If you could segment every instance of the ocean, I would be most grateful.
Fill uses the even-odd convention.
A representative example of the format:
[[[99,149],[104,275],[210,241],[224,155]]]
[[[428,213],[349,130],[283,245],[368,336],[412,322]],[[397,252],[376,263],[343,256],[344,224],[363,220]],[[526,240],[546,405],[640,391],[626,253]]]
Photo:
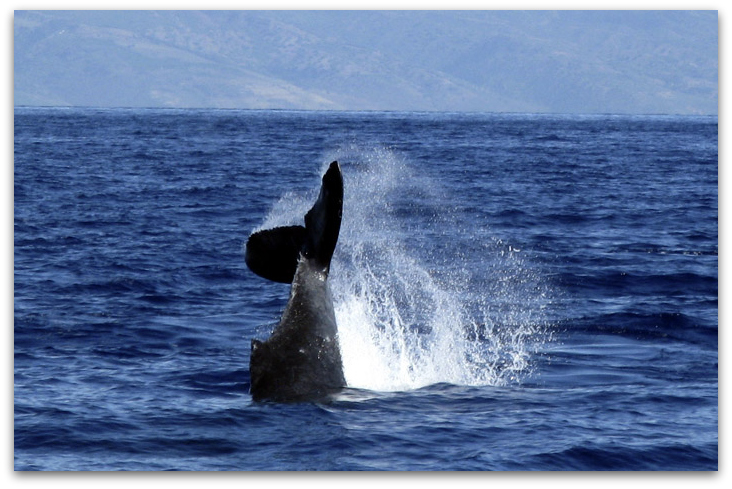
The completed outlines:
[[[19,108],[14,110],[14,467],[16,471],[310,471],[669,471],[714,471],[718,469],[718,128],[717,116],[664,116],[55,108]],[[334,159],[341,163],[345,189],[343,223],[329,278],[348,387],[328,402],[280,403],[251,401],[249,369],[250,340],[267,338],[286,304],[290,285],[264,281],[246,268],[241,248],[253,230],[300,223],[317,195],[322,173]]]

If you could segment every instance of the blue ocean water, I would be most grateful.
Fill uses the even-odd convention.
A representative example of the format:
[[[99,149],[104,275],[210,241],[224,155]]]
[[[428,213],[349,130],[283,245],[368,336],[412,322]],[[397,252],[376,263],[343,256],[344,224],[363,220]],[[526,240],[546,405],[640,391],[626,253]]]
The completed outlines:
[[[718,464],[718,133],[716,117],[187,110],[15,108],[14,151],[14,466],[16,470],[717,470]],[[265,282],[245,268],[241,247],[253,229],[299,222],[317,194],[321,172],[335,158],[341,163],[345,184],[344,221],[330,277],[348,388],[330,403],[254,403],[248,393],[250,339],[267,337],[287,301],[288,285]]]

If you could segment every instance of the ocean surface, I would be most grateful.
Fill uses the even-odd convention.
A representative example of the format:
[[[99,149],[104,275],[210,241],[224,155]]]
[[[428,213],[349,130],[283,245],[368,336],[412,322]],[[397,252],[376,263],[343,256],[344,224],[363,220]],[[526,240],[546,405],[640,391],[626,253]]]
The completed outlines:
[[[350,112],[16,108],[14,115],[14,470],[237,470],[632,470],[718,470],[718,117]],[[348,388],[328,403],[254,403],[249,393],[249,342],[267,337],[286,304],[290,286],[261,280],[244,265],[242,247],[252,230],[300,222],[317,195],[323,171],[333,159],[341,163],[345,185],[343,225],[330,276]]]

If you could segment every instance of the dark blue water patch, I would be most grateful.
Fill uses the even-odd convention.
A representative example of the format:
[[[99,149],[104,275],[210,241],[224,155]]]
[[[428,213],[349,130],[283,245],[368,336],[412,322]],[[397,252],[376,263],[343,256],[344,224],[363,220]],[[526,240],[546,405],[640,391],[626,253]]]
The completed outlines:
[[[560,452],[548,453],[535,456],[531,463],[527,465],[527,469],[533,465],[559,467],[563,470],[574,471],[600,470],[605,471],[665,470],[671,464],[675,464],[671,470],[682,471],[695,470],[697,461],[703,460],[711,467],[716,467],[718,454],[717,445],[711,445],[699,448],[682,444],[645,448],[617,448],[613,442],[606,445],[591,443],[586,446],[569,448]]]
[[[637,340],[658,341],[656,340],[678,341],[702,344],[715,344],[718,334],[716,326],[706,325],[695,319],[680,313],[647,314],[626,312],[619,312],[600,315],[595,317],[587,317],[573,320],[566,323],[567,328],[588,333],[619,335]]]
[[[617,259],[605,260],[601,258],[598,262],[594,274],[585,269],[578,273],[564,273],[557,277],[562,284],[576,292],[591,296],[606,297],[631,296],[662,297],[667,298],[691,295],[710,297],[716,295],[718,284],[717,277],[701,276],[691,273],[676,273],[664,275],[641,275],[637,273],[622,271],[623,266],[617,266]]]
[[[214,396],[229,397],[239,397],[243,394],[248,393],[250,384],[249,374],[248,370],[220,371],[200,371],[183,375],[179,374],[173,374],[168,377],[168,382],[175,384],[187,390],[196,391],[204,399]],[[190,346],[178,345],[182,349],[190,349]]]

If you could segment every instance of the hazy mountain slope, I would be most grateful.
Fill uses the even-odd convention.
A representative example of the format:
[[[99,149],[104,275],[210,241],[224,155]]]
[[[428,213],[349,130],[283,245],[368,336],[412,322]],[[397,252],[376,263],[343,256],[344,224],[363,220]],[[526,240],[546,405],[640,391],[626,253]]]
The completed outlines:
[[[19,11],[15,12],[15,105],[63,105],[354,109],[471,110],[502,111],[717,113],[717,12],[579,12],[481,11],[477,12],[325,11],[206,11]]]

